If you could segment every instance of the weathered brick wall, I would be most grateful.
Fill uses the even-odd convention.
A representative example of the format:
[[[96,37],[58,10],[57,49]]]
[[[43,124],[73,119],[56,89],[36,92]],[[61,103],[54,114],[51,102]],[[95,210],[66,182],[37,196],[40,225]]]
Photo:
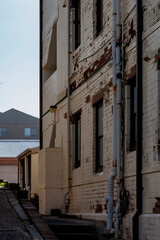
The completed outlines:
[[[158,103],[159,99],[158,92],[158,81],[157,62],[155,61],[155,57],[160,47],[159,36],[160,27],[159,16],[160,12],[159,1],[144,1],[143,4],[144,17],[143,42],[143,114],[143,171],[142,169],[143,177],[143,213],[152,213],[155,202],[156,202],[155,197],[159,195],[159,191],[156,186],[159,178],[158,144]],[[124,165],[125,183],[126,188],[130,193],[130,204],[128,213],[123,220],[123,235],[124,239],[132,239],[131,227],[132,217],[136,209],[136,191],[135,170],[136,152],[130,152],[128,147],[129,141],[129,122],[128,118],[130,114],[129,103],[130,99],[129,94],[129,88],[126,84],[125,91],[125,161]],[[126,46],[126,53],[125,58],[126,62],[125,69],[125,81],[133,77],[135,73],[136,59],[136,35],[135,37],[136,24],[135,20],[136,8],[133,7],[134,3],[131,6],[125,4],[126,18],[124,26],[124,42],[128,43]],[[129,15],[127,15],[128,9],[133,9]],[[142,216],[141,223],[144,221]]]
[[[80,196],[74,192],[77,190],[77,185],[84,189],[83,194],[84,196],[88,194],[88,200],[87,197],[82,198],[85,208],[79,209],[79,212],[96,212],[96,204],[102,205],[98,208],[105,213],[105,199],[107,187],[106,179],[112,168],[112,83],[111,58],[111,44],[110,40],[111,36],[111,31],[110,24],[112,20],[112,15],[110,10],[112,6],[111,2],[104,2],[104,10],[111,13],[107,15],[104,14],[104,30],[101,35],[95,38],[93,32],[94,19],[93,16],[93,6],[90,1],[82,1],[82,32],[83,32],[80,46],[71,56],[71,73],[77,71],[75,75],[72,76],[71,83],[71,88],[73,92],[71,98],[71,115],[81,108],[82,108],[82,114],[81,118],[82,122],[82,151],[81,168],[72,170],[72,183],[73,189],[70,195],[71,204],[70,205],[70,211],[72,212],[76,211],[74,204]],[[67,87],[67,24],[66,9],[61,8],[62,0],[59,6],[59,16],[57,22],[57,71],[43,84],[43,110],[44,114],[48,110],[50,105],[54,105],[65,96]],[[66,100],[59,104],[55,114],[49,113],[43,117],[43,143],[45,148],[49,146],[52,133],[53,124],[56,120],[56,146],[63,146],[63,186],[67,188],[67,110]],[[95,163],[93,146],[94,142],[93,133],[93,119],[93,105],[95,101],[104,96],[104,147],[104,155],[105,157],[104,172],[101,177],[95,173],[94,167]],[[89,195],[94,199],[95,193],[93,187],[93,183],[100,182],[104,182],[104,187],[98,204],[95,199],[91,203]],[[92,187],[84,188],[83,185],[90,183],[91,182]],[[82,82],[86,82],[81,87]],[[84,204],[88,202],[88,207]],[[49,20],[46,20],[48,25]],[[89,194],[88,189],[91,189]],[[45,30],[47,27],[43,26]]]
[[[74,169],[73,162],[71,164],[71,190],[67,210],[71,213],[86,213],[90,214],[101,213],[105,213],[106,204],[105,199],[107,192],[107,178],[112,169],[113,134],[112,91],[112,62],[111,58],[112,52],[111,48],[112,26],[112,1],[104,1],[104,28],[101,34],[95,38],[95,24],[94,20],[95,16],[94,7],[91,0],[86,0],[81,3],[82,12],[81,17],[81,44],[76,50],[71,53],[71,115],[82,109],[81,116],[81,136],[82,140],[81,151],[81,168]],[[159,179],[159,162],[158,153],[159,149],[158,108],[159,107],[157,59],[159,55],[160,43],[159,0],[143,1],[144,20],[143,43],[143,184],[143,213],[152,213],[155,201],[155,197],[160,194],[159,189],[155,185]],[[136,210],[136,151],[129,151],[130,128],[129,124],[130,108],[130,90],[128,84],[130,80],[136,73],[136,1],[128,0],[124,0],[122,6],[122,33],[125,56],[123,60],[124,68],[125,96],[125,129],[124,182],[126,189],[130,192],[129,207],[126,215],[123,219],[123,239],[132,239],[132,218]],[[67,77],[67,9],[62,8],[63,2],[62,0],[58,2],[58,13],[53,10],[52,22],[49,14],[44,27],[46,33],[50,26],[56,18],[57,20],[57,69],[47,82],[43,84],[43,109],[44,113],[48,110],[50,105],[54,105],[66,96],[68,84]],[[67,98],[57,105],[57,111],[53,114],[49,113],[43,117],[43,131],[44,147],[49,147],[52,136],[53,125],[56,124],[56,132],[55,147],[62,147],[63,175],[63,193],[67,188]],[[103,96],[104,116],[104,164],[103,173],[96,174],[94,168],[95,162],[94,141],[94,111],[93,104]],[[71,138],[71,161],[73,161],[72,150],[73,144]],[[116,180],[115,185],[114,199],[116,202]],[[50,5],[50,11],[54,7]],[[157,175],[153,173],[157,171]]]
[[[140,227],[141,225],[140,231],[140,235],[139,239],[142,240],[146,239],[147,240],[155,239],[153,240],[159,240],[160,232],[159,223],[160,225],[160,216],[158,213],[157,215],[153,214],[145,214],[141,216],[140,217]]]

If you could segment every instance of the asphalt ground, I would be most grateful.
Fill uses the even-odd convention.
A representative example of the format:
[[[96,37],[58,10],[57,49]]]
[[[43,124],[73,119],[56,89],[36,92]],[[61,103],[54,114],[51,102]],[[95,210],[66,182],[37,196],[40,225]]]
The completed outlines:
[[[34,226],[30,221],[28,217],[21,206],[19,202],[16,198],[15,196],[10,190],[0,189],[0,240],[32,240],[30,239],[38,240],[43,240],[43,239]]]

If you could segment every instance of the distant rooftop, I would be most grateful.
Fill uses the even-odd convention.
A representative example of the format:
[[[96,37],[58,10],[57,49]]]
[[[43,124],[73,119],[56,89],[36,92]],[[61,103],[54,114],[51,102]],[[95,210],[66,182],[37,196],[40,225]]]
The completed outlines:
[[[38,118],[25,113],[20,111],[13,108],[7,111],[2,113],[1,111],[0,114],[0,123],[24,123],[22,124],[29,123],[33,123],[31,124],[35,123],[35,124],[39,123],[39,119]]]
[[[30,148],[38,147],[39,145],[39,140],[10,140],[6,139],[8,140],[0,140],[0,158],[11,157],[16,157],[21,153],[27,149]]]

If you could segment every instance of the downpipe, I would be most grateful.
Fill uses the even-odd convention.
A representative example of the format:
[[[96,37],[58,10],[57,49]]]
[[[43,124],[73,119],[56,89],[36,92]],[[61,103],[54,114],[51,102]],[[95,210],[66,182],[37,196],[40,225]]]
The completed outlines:
[[[120,206],[119,202],[118,202],[115,209],[115,239],[118,239],[119,235],[119,218]]]
[[[117,12],[116,17],[116,69],[117,87],[117,204],[115,210],[115,239],[118,239],[119,235],[119,218],[120,200],[120,178],[121,168],[120,170],[121,162],[121,31],[120,12],[120,0],[116,0],[116,8]]]
[[[108,193],[106,198],[107,204],[107,227],[106,225],[107,235],[108,233],[110,234],[114,233],[114,230],[112,229],[113,213],[114,213],[113,204],[114,185],[114,181],[117,175],[117,105],[117,90],[116,71],[116,0],[113,0],[112,13],[112,49],[113,69],[113,168],[112,172],[108,177]]]
[[[67,75],[68,79],[68,113],[67,111],[68,119],[68,189],[65,193],[64,195],[63,208],[63,214],[65,214],[66,210],[66,198],[67,196],[70,192],[70,0],[67,0],[68,17],[68,77]]]
[[[107,204],[107,231],[111,231],[109,232],[112,233],[114,232],[114,229],[112,229],[112,221],[114,212],[113,205],[113,198],[114,184],[114,180],[117,174],[117,168],[115,167],[113,167],[113,171],[112,172],[108,177],[108,194],[106,198]]]

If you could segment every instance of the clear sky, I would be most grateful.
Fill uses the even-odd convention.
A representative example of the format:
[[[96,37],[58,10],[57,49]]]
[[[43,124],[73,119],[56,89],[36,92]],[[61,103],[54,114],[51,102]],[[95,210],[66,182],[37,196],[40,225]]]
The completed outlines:
[[[34,116],[39,117],[39,0],[0,0],[0,84],[0,112],[4,112],[12,108],[16,109]]]

